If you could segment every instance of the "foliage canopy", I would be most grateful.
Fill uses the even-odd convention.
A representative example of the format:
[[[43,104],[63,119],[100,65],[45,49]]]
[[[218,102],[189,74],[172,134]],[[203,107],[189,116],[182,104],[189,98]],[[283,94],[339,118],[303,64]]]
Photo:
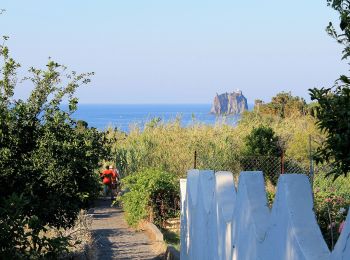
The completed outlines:
[[[291,92],[279,92],[276,96],[272,97],[271,102],[265,103],[261,100],[256,100],[254,109],[261,114],[272,115],[278,116],[282,118],[289,117],[295,115],[299,116],[307,114],[308,110],[305,100],[297,96],[292,96]]]
[[[56,251],[58,244],[56,240],[40,239],[39,233],[46,230],[47,226],[59,228],[66,228],[72,226],[79,210],[98,194],[99,187],[98,178],[94,171],[98,166],[100,160],[107,151],[104,146],[104,138],[103,134],[94,129],[87,128],[82,131],[71,116],[76,109],[78,100],[74,96],[75,90],[81,85],[89,83],[92,73],[80,74],[73,72],[67,74],[65,67],[51,60],[47,64],[45,69],[30,68],[28,77],[23,82],[33,84],[33,89],[26,100],[16,99],[14,95],[18,80],[16,71],[20,66],[10,55],[6,44],[7,37],[4,37],[4,44],[0,45],[0,55],[3,59],[0,65],[0,144],[0,218],[5,221],[0,221],[0,249],[3,254],[16,255],[20,258],[27,258],[26,254],[33,256],[35,251],[38,258],[44,255],[48,256]],[[62,109],[62,100],[68,100],[68,109]],[[12,211],[10,207],[16,207],[16,214],[10,215]]]
[[[247,149],[247,155],[260,156],[274,156],[276,157],[280,155],[281,151],[278,142],[279,141],[274,131],[271,127],[265,126],[263,125],[253,129],[250,134],[245,137],[245,142]]]
[[[122,196],[122,200],[125,212],[126,212],[126,220],[130,225],[135,226],[142,220],[151,218],[152,221],[159,226],[169,217],[173,217],[179,208],[179,186],[178,181],[175,175],[162,170],[157,169],[147,168],[128,176],[123,179],[123,187],[130,191]]]
[[[347,175],[350,170],[350,111],[350,78],[342,74],[333,87],[329,88],[316,88],[310,89],[310,95],[312,100],[316,100],[318,104],[315,109],[316,113],[315,115],[319,129],[326,134],[326,139],[318,149],[315,157],[318,162],[327,162],[332,164],[332,171],[328,172],[336,178],[341,175]],[[336,39],[338,43],[344,45],[343,55],[342,59],[347,59],[350,55],[350,10],[349,1],[339,0],[327,0],[328,4],[339,13],[340,20],[339,31],[336,30],[332,23],[328,24],[327,31],[330,36]]]

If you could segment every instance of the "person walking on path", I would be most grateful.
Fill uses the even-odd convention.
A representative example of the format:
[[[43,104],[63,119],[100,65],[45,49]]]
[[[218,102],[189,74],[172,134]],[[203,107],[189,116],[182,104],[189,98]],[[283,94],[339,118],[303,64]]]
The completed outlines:
[[[106,168],[101,174],[102,181],[104,185],[104,196],[108,196],[109,191],[111,194],[111,199],[113,199],[112,183],[112,179],[114,175],[114,173],[110,168],[109,170],[109,166],[106,166]]]

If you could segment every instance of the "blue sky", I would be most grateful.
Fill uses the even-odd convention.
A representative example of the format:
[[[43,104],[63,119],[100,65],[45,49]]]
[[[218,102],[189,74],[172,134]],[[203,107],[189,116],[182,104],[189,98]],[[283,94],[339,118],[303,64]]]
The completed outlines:
[[[0,7],[6,9],[6,13],[0,16],[0,34],[10,36],[9,45],[14,57],[26,68],[31,66],[44,67],[49,56],[73,70],[84,72],[92,71],[96,73],[90,85],[79,90],[77,94],[81,103],[114,103],[118,104],[141,103],[211,103],[216,92],[220,93],[240,88],[251,104],[257,98],[267,101],[279,91],[288,91],[308,99],[308,88],[332,85],[335,79],[342,73],[347,73],[347,64],[341,60],[341,47],[325,33],[325,28],[329,21],[337,21],[337,14],[326,5],[326,1],[314,0],[264,0],[241,1],[227,0],[179,0],[175,1],[153,0],[73,0],[48,1],[44,0],[23,1],[15,0],[1,0]],[[25,97],[30,88],[24,85],[17,89],[17,97]]]

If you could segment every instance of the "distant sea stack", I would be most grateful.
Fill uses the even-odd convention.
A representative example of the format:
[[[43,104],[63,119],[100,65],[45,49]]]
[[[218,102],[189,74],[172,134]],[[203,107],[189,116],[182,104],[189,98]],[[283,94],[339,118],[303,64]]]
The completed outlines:
[[[240,114],[249,109],[248,108],[247,100],[242,93],[242,91],[238,90],[231,93],[216,94],[213,103],[210,113],[218,115],[235,115]]]

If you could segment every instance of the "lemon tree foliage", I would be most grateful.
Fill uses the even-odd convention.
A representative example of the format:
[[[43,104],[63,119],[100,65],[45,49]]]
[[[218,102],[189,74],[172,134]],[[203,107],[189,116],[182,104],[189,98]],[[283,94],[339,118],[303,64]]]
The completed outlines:
[[[82,130],[72,118],[72,114],[77,108],[77,99],[73,94],[79,86],[89,83],[91,74],[67,73],[66,68],[50,60],[44,69],[29,68],[29,76],[25,79],[24,84],[31,85],[33,89],[26,100],[16,99],[14,95],[18,80],[16,72],[20,65],[10,56],[8,47],[4,44],[0,46],[1,64],[0,75],[0,229],[0,249],[3,255],[7,255],[13,258],[30,258],[51,257],[66,248],[68,240],[63,238],[49,238],[38,234],[45,232],[46,227],[65,228],[72,226],[79,210],[97,195],[99,187],[98,178],[94,171],[98,166],[100,160],[107,151],[104,147],[104,135],[92,128],[86,128]],[[63,100],[67,100],[69,104],[67,109],[63,110],[61,104]]]
[[[315,115],[318,127],[326,134],[326,139],[317,151],[316,158],[318,162],[327,162],[332,164],[332,170],[328,175],[332,175],[336,178],[341,175],[347,175],[350,170],[350,119],[350,78],[345,75],[341,75],[332,88],[316,88],[310,89],[311,99],[318,102]],[[339,13],[340,21],[339,30],[336,30],[331,22],[327,28],[328,34],[337,40],[337,42],[344,46],[343,55],[342,59],[347,59],[350,55],[350,2],[342,0],[327,0],[328,4]]]

